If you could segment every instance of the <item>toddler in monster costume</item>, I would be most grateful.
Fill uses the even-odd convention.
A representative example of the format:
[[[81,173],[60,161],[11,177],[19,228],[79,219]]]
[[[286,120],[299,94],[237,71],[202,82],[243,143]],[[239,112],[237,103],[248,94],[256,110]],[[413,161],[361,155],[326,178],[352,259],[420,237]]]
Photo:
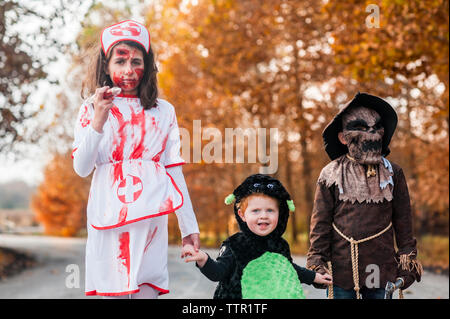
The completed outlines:
[[[281,237],[286,229],[290,211],[295,209],[289,194],[278,180],[266,175],[256,174],[250,176],[226,198],[225,203],[230,204],[234,202],[234,213],[241,231],[227,238],[221,246],[218,258],[214,260],[200,249],[197,253],[191,245],[183,246],[182,257],[186,257],[185,262],[196,261],[196,265],[205,276],[211,280],[219,282],[214,294],[214,299],[305,299],[301,283],[310,284],[314,283],[328,285],[332,283],[330,274],[321,274],[296,265],[293,261],[290,252],[289,244]]]

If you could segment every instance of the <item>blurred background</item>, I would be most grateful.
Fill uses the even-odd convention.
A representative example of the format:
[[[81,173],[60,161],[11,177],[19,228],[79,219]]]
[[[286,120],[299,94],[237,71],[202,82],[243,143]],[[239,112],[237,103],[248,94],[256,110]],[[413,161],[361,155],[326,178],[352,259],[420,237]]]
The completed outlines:
[[[224,199],[248,175],[258,172],[261,163],[206,163],[192,158],[193,120],[201,120],[202,128],[217,128],[224,134],[226,128],[278,128],[278,170],[273,175],[282,181],[293,197],[296,207],[285,236],[294,254],[306,254],[309,245],[308,232],[316,182],[321,169],[329,160],[324,150],[321,132],[342,105],[359,91],[381,96],[393,105],[399,117],[398,127],[391,143],[389,159],[402,167],[408,181],[414,216],[414,229],[419,248],[419,258],[426,268],[448,274],[449,252],[449,32],[448,1],[392,1],[242,0],[125,1],[61,0],[19,1],[5,0],[0,5],[0,233],[86,237],[86,206],[91,178],[79,178],[72,169],[71,148],[75,118],[82,100],[80,91],[89,60],[85,53],[97,42],[104,27],[124,19],[136,19],[148,27],[158,64],[160,95],[175,106],[180,126],[191,133],[190,148],[183,148],[183,156],[188,163],[183,169],[200,228],[203,247],[216,247],[237,229],[231,207],[224,205]],[[174,245],[181,242],[176,217],[171,214],[169,228],[170,240]],[[12,259],[10,250],[0,248],[0,273]],[[200,141],[203,147],[211,141],[207,138]]]

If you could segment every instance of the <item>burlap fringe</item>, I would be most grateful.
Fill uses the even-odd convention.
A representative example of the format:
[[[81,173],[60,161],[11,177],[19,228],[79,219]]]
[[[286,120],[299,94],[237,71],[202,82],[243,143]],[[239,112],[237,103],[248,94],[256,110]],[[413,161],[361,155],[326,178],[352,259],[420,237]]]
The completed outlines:
[[[339,200],[350,202],[353,204],[356,202],[361,203],[367,202],[368,203],[380,203],[385,200],[392,201],[393,197],[392,190],[385,189],[389,183],[393,186],[392,177],[393,173],[392,169],[381,164],[379,166],[381,170],[387,171],[381,175],[388,177],[389,175],[389,179],[380,182],[380,191],[376,192],[368,190],[362,193],[360,191],[352,189],[344,189],[343,180],[343,166],[347,160],[348,156],[342,155],[340,158],[336,159],[325,166],[322,170],[317,181],[328,188],[334,185],[339,189]],[[375,166],[371,165],[373,169],[376,174]],[[390,164],[386,159],[386,160]]]
[[[420,276],[422,276],[423,272],[423,268],[421,264],[415,257],[415,254],[416,253],[412,252],[408,254],[404,254],[400,255],[399,263],[398,265],[402,270],[406,270],[410,272],[414,271],[415,272]]]

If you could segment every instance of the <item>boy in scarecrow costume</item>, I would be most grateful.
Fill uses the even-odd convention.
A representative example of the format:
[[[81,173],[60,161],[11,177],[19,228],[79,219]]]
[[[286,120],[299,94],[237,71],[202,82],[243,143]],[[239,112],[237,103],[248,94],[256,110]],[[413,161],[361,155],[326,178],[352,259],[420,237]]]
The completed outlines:
[[[402,289],[408,288],[415,280],[420,282],[422,267],[416,258],[417,254],[416,240],[413,236],[411,211],[409,194],[402,168],[384,158],[390,153],[388,146],[393,135],[397,124],[397,116],[393,108],[381,98],[364,93],[358,93],[333,119],[324,130],[323,137],[326,151],[332,161],[322,169],[317,183],[313,210],[311,220],[310,239],[311,243],[307,258],[307,268],[323,273],[328,272],[333,274],[333,286],[329,286],[328,295],[339,298],[384,298],[384,288],[388,282],[398,282]],[[394,233],[397,249],[394,245]]]

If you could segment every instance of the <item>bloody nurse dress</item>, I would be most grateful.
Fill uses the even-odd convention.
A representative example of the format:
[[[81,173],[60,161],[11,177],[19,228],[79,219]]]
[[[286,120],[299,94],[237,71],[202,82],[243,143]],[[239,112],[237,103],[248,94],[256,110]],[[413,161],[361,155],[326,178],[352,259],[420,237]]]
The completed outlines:
[[[87,176],[95,168],[89,195],[87,210],[87,222],[88,236],[86,248],[86,295],[104,295],[109,296],[129,294],[139,292],[139,286],[146,284],[158,290],[160,294],[168,292],[167,248],[168,244],[167,223],[167,215],[181,208],[184,200],[182,192],[168,171],[170,167],[184,164],[184,160],[180,157],[180,137],[174,107],[165,100],[157,99],[157,106],[145,111],[137,97],[119,95],[114,98],[110,113],[101,134],[90,126],[94,113],[92,104],[86,102],[81,106],[76,124],[73,147],[74,169],[81,176]],[[198,228],[193,211],[177,215],[183,237],[191,233],[198,232]]]

